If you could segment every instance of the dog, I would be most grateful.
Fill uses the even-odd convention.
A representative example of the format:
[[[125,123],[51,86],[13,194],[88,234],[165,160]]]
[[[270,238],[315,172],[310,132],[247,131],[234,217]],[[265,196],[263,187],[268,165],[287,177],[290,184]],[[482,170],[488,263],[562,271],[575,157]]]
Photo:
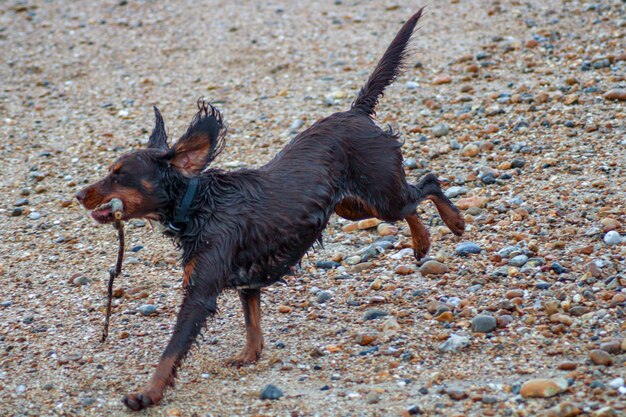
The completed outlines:
[[[355,220],[374,217],[391,222],[406,219],[410,228],[415,257],[419,260],[426,255],[430,245],[429,233],[416,214],[416,205],[427,199],[434,203],[444,223],[458,236],[465,231],[464,217],[443,192],[436,176],[428,173],[416,185],[408,184],[405,178],[399,136],[390,129],[383,130],[374,122],[375,108],[386,87],[392,83],[402,70],[408,44],[423,10],[419,10],[403,25],[348,111],[336,113],[317,122],[294,138],[268,163],[260,168],[229,171],[207,168],[224,146],[225,127],[220,112],[211,105],[199,100],[199,110],[185,133],[170,148],[161,114],[155,106],[156,123],[145,149],[133,151],[122,156],[111,166],[105,178],[81,190],[76,197],[98,223],[110,223],[115,219],[107,203],[116,198],[121,199],[124,207],[123,219],[145,218],[162,223],[182,251],[184,299],[178,314],[173,334],[151,379],[141,391],[125,396],[123,402],[129,409],[138,410],[155,405],[162,399],[165,389],[173,385],[177,370],[209,317],[217,313],[217,297],[226,289],[237,289],[245,316],[246,344],[242,352],[229,361],[230,365],[239,366],[257,362],[263,347],[260,301],[261,288],[272,284],[291,272],[304,255],[321,236],[333,212],[346,219]]]

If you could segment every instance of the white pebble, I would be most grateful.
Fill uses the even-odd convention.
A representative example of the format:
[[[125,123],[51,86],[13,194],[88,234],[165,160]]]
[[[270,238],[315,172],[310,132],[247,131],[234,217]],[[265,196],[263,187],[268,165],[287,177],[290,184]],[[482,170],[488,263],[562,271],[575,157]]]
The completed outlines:
[[[624,386],[625,383],[624,378],[619,377],[610,381],[608,384],[611,388],[616,389],[617,389]]]
[[[604,242],[608,245],[616,245],[621,243],[621,237],[618,232],[614,231],[609,231],[604,237]]]

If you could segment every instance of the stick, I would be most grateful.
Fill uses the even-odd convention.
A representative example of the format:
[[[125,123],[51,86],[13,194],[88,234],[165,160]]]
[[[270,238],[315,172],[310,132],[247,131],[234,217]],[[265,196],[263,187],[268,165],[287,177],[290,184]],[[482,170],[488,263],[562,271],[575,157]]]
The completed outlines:
[[[105,342],[107,338],[111,313],[114,279],[121,274],[122,264],[124,253],[125,240],[124,237],[124,226],[121,220],[123,216],[123,205],[121,200],[117,199],[113,199],[110,203],[115,219],[113,224],[115,229],[117,229],[119,246],[117,259],[115,267],[109,270],[109,276],[107,296],[108,296],[104,326],[101,339],[101,343]]]

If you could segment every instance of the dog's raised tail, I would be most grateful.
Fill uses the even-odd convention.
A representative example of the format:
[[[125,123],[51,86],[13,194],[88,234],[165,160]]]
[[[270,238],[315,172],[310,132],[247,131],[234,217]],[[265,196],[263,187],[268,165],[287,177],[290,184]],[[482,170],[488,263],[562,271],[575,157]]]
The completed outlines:
[[[365,84],[361,89],[357,98],[352,104],[352,109],[357,109],[369,115],[375,115],[375,107],[377,106],[379,97],[383,95],[384,89],[393,82],[402,71],[407,52],[406,50],[416,25],[422,15],[423,7],[418,12],[413,15],[402,27],[390,45]]]

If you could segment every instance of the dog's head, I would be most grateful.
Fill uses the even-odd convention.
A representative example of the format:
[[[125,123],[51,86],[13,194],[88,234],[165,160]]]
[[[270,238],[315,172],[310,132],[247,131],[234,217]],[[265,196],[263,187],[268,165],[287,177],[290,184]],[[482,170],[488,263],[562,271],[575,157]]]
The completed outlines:
[[[108,175],[101,180],[84,188],[76,194],[76,198],[86,209],[91,210],[91,215],[98,223],[108,223],[114,221],[114,215],[107,204],[115,197],[123,202],[123,220],[142,217],[158,220],[157,212],[170,203],[168,190],[164,188],[164,181],[173,176],[193,177],[200,174],[220,152],[224,145],[223,123],[220,112],[208,103],[198,101],[199,112],[195,116],[186,132],[176,143],[169,147],[163,119],[158,109],[154,107],[156,120],[155,126],[148,142],[147,149],[135,150],[122,156],[110,166]]]

